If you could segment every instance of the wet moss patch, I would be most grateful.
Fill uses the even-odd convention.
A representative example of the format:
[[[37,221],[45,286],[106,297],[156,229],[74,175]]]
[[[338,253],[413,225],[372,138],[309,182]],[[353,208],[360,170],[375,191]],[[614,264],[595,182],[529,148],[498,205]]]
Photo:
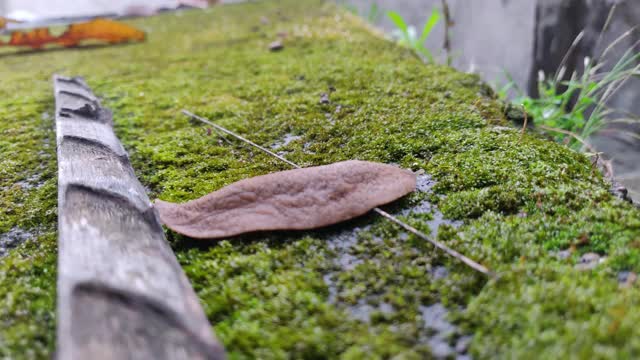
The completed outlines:
[[[637,352],[638,285],[619,281],[640,270],[640,215],[636,209],[608,194],[608,186],[586,157],[532,134],[509,128],[501,105],[477,77],[440,66],[425,66],[414,55],[377,35],[363,22],[324,2],[285,0],[216,7],[206,11],[187,11],[132,21],[150,33],[145,44],[18,54],[3,48],[0,65],[0,235],[18,228],[34,235],[0,259],[0,356],[48,358],[53,350],[55,335],[56,172],[51,74],[83,75],[114,116],[116,131],[129,152],[137,174],[153,196],[173,202],[194,199],[240,179],[288,168],[284,164],[189,120],[179,112],[186,108],[278,151],[303,167],[353,159],[393,163],[429,174],[434,182],[425,190],[386,208],[428,234],[437,223],[439,239],[500,273],[500,278],[490,281],[437,251],[425,242],[372,215],[321,231],[265,234],[214,242],[190,240],[167,231],[167,236],[199,296],[215,330],[233,358],[387,358],[397,355],[408,359],[469,353],[479,358],[537,355],[579,356],[591,348],[606,356],[630,357]],[[591,271],[579,271],[575,266],[585,253],[596,253],[604,260]],[[283,51],[271,52],[267,47],[280,34],[285,34]],[[441,306],[446,307],[451,326],[438,326],[444,316]],[[456,224],[440,223],[442,213]]]

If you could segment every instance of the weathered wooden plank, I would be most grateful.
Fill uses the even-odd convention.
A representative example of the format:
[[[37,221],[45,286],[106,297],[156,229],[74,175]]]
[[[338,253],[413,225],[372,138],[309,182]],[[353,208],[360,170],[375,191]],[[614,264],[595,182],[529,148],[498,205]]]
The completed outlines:
[[[82,79],[54,76],[59,188],[58,208],[59,228],[57,357],[64,359],[224,359],[224,352],[214,335],[195,294],[166,241],[156,213],[132,169],[126,152],[113,132],[111,112],[102,108],[99,101]]]

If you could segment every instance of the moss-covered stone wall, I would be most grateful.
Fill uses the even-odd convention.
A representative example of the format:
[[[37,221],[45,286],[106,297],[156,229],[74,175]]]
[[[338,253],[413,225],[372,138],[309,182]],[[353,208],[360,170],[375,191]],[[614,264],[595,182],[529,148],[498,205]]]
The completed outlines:
[[[227,142],[179,113],[184,107],[276,150],[304,167],[355,158],[396,164],[426,174],[428,189],[386,208],[427,233],[443,213],[448,220],[437,230],[439,239],[501,274],[490,281],[374,215],[319,231],[265,234],[218,241],[195,241],[166,232],[217,333],[233,359],[254,358],[423,358],[469,352],[475,358],[514,357],[633,357],[639,353],[640,289],[631,281],[640,269],[640,212],[607,193],[608,186],[588,158],[538,136],[509,128],[500,104],[477,78],[442,66],[425,66],[412,53],[380,37],[363,22],[322,1],[285,0],[216,7],[206,11],[188,11],[131,21],[148,32],[147,43],[14,54],[14,50],[0,49],[0,243],[22,243],[0,259],[0,357],[47,358],[53,353],[55,337],[56,221],[56,167],[51,74],[82,75],[114,114],[116,131],[129,152],[138,175],[153,197],[174,201],[190,200],[246,177],[286,169],[286,165],[234,141]],[[579,270],[585,253],[598,253],[602,261],[591,270]],[[285,33],[284,50],[271,53],[268,45]],[[329,102],[319,100],[328,93]]]

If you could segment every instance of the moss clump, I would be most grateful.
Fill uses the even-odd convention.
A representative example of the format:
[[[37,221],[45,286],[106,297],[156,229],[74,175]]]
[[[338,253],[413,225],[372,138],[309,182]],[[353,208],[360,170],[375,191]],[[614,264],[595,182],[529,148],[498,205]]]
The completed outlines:
[[[56,253],[55,232],[51,232],[45,235],[36,236],[15,251],[9,256],[1,260],[0,269],[0,323],[2,327],[0,331],[0,356],[4,358],[48,358],[53,350],[55,339],[55,307]]]
[[[49,97],[31,94],[28,85],[34,83],[24,74],[6,74],[12,68],[3,62],[0,66],[3,78],[0,90],[0,242],[17,230],[28,239],[0,261],[0,358],[47,358],[53,350],[55,335],[55,316],[56,242],[55,227],[57,194],[56,185],[55,135],[52,129],[53,100]],[[43,89],[48,85],[42,81]]]
[[[515,266],[498,281],[490,284],[472,301],[465,315],[476,335],[474,350],[479,358],[493,358],[497,354],[511,358],[530,358],[534,353],[536,358],[554,358],[560,355],[577,359],[600,358],[635,358],[640,351],[640,342],[637,337],[637,324],[640,314],[636,309],[640,303],[640,293],[635,289],[620,289],[617,283],[610,279],[616,275],[606,270],[593,273],[576,272],[571,266],[560,266],[556,263],[544,261]]]
[[[375,35],[364,23],[323,2],[286,0],[218,7],[204,12],[181,12],[132,21],[150,33],[145,44],[18,54],[3,49],[0,67],[0,151],[0,235],[18,228],[38,234],[0,261],[0,355],[46,358],[53,348],[55,280],[55,165],[52,122],[53,105],[50,78],[54,72],[84,76],[106,106],[113,110],[116,130],[130,154],[136,172],[153,196],[172,201],[193,199],[237,180],[286,168],[283,163],[232,141],[228,143],[201,124],[190,123],[179,111],[184,107],[279,151],[301,165],[318,165],[349,159],[381,161],[428,172],[437,182],[433,194],[418,194],[389,208],[427,233],[430,214],[406,211],[422,199],[433,201],[448,218],[461,220],[461,227],[441,226],[438,238],[501,274],[498,281],[486,279],[374,215],[317,232],[259,235],[216,242],[196,242],[168,232],[168,236],[215,329],[232,358],[386,358],[396,355],[407,359],[433,357],[433,326],[424,307],[440,302],[448,307],[458,327],[439,341],[453,347],[466,334],[474,335],[470,351],[479,358],[540,353],[557,357],[582,355],[586,348],[621,357],[635,353],[638,330],[631,325],[640,314],[635,303],[640,293],[636,285],[619,289],[619,272],[640,271],[640,215],[635,208],[609,195],[606,184],[587,158],[557,144],[507,128],[501,106],[477,77],[440,66],[424,66],[411,53]],[[606,259],[594,271],[580,272],[574,266],[585,252],[596,252]],[[287,34],[282,52],[268,52],[268,44],[283,32]],[[329,102],[320,101],[323,93],[329,94]],[[566,259],[557,254],[569,249]]]

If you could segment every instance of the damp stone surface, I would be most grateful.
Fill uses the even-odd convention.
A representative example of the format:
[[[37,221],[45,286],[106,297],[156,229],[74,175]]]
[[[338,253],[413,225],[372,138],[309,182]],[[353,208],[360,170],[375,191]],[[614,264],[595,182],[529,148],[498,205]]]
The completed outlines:
[[[20,228],[15,227],[11,229],[5,233],[0,236],[0,259],[8,254],[10,250],[18,246],[24,242],[28,239],[34,237],[35,235]]]
[[[13,54],[16,49],[0,49],[0,237],[16,227],[33,234],[0,260],[0,357],[49,359],[55,348],[55,307],[57,190],[54,121],[54,105],[50,80],[53,72],[72,73],[84,77],[104,106],[114,111],[114,129],[149,197],[185,203],[236,181],[288,168],[286,164],[229,139],[225,141],[181,114],[183,107],[268,147],[285,139],[288,133],[301,137],[277,149],[303,167],[353,159],[390,163],[432,177],[431,193],[418,192],[384,208],[429,234],[434,212],[410,212],[412,206],[436,207],[449,222],[438,226],[438,239],[502,275],[496,281],[485,278],[373,214],[328,229],[306,232],[269,233],[202,243],[164,230],[172,248],[191,283],[214,330],[231,358],[387,358],[424,359],[441,355],[429,336],[433,331],[422,310],[439,303],[447,312],[442,317],[456,329],[444,341],[457,354],[477,359],[511,358],[632,357],[640,351],[640,288],[632,281],[640,270],[640,215],[635,207],[610,195],[608,185],[588,158],[538,136],[534,131],[493,131],[493,126],[508,127],[502,105],[479,78],[437,65],[425,66],[410,51],[384,39],[364,22],[328,2],[283,0],[226,5],[203,11],[185,11],[129,21],[148,32],[147,43]],[[346,252],[356,260],[342,268],[331,236],[361,228]],[[588,252],[604,260],[586,271],[575,267]],[[352,315],[350,308],[365,303],[372,309],[367,318]],[[281,52],[268,51],[280,32],[287,34]],[[25,187],[16,184],[36,178],[39,186]],[[331,286],[324,280],[331,273]]]

